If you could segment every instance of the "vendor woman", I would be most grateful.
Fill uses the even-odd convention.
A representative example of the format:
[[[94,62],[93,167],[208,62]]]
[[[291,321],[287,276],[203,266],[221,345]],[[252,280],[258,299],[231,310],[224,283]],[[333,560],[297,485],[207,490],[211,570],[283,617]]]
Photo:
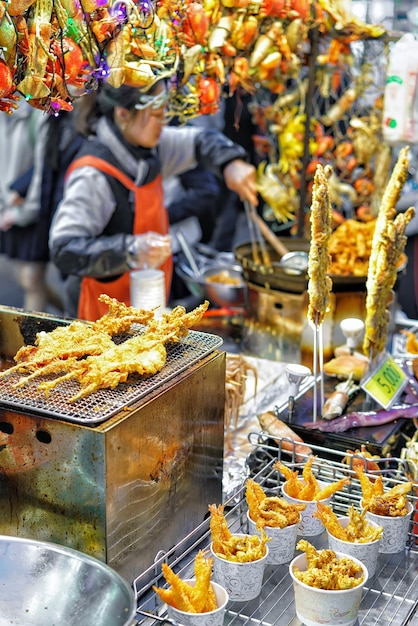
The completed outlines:
[[[189,170],[199,163],[223,177],[228,188],[237,193],[241,199],[257,205],[256,178],[255,168],[247,162],[245,150],[218,132],[194,127],[165,127],[165,114],[167,95],[165,82],[159,81],[147,92],[124,85],[118,89],[105,85],[98,92],[95,105],[98,112],[89,128],[88,136],[75,160],[68,170],[63,198],[54,217],[50,233],[51,258],[60,271],[68,276],[66,286],[72,308],[68,307],[67,315],[93,321],[108,311],[106,306],[98,301],[98,296],[103,293],[129,304],[129,270],[140,267],[161,267],[165,273],[168,294],[172,271],[168,217],[163,203],[162,178]]]

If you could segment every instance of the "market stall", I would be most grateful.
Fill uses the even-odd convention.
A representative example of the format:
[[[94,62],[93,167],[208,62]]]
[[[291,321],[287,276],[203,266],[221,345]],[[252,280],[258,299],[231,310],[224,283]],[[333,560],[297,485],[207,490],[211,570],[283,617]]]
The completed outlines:
[[[266,1],[84,3],[35,1],[0,3],[1,89],[0,110],[11,115],[20,93],[33,106],[54,114],[71,109],[73,100],[103,84],[148,87],[165,77],[169,86],[168,116],[182,122],[217,111],[222,98],[234,94],[238,86],[253,95],[252,114],[262,132],[254,139],[258,152],[257,187],[263,202],[259,215],[252,206],[245,206],[251,240],[234,250],[233,261],[216,266],[216,279],[206,266],[189,273],[202,301],[190,312],[179,306],[158,316],[101,295],[110,311],[93,323],[61,319],[4,307],[0,308],[0,535],[54,542],[98,559],[121,574],[133,588],[137,608],[133,623],[152,624],[167,620],[167,604],[159,593],[168,564],[181,578],[192,578],[197,553],[210,551],[213,505],[220,505],[230,532],[250,534],[245,487],[249,477],[272,498],[284,497],[284,476],[290,471],[326,488],[338,484],[327,500],[336,515],[345,516],[352,507],[370,509],[363,485],[378,485],[382,497],[393,489],[403,497],[400,517],[407,519],[405,539],[395,552],[379,552],[376,572],[365,584],[354,623],[404,626],[415,623],[418,597],[417,556],[416,434],[418,398],[416,335],[394,327],[393,310],[397,276],[405,265],[405,231],[414,209],[396,216],[396,204],[408,175],[408,147],[403,145],[392,168],[392,148],[382,140],[384,127],[380,57],[393,37],[385,28],[356,19],[341,2]],[[288,561],[265,566],[261,590],[253,599],[227,603],[223,624],[300,625]],[[232,356],[216,331],[236,316],[246,337]],[[308,537],[316,549],[327,548],[327,533],[323,531]],[[363,325],[355,337],[341,323],[349,318]],[[224,268],[232,291],[222,291]],[[222,308],[214,315],[206,298]]]

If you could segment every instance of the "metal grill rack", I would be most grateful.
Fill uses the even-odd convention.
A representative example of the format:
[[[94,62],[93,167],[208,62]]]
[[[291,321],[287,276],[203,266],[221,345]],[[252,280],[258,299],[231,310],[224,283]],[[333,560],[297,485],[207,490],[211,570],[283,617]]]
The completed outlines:
[[[189,331],[188,335],[177,343],[167,344],[167,358],[166,363],[161,371],[151,376],[132,376],[129,382],[120,384],[114,389],[106,389],[98,390],[90,395],[71,403],[70,398],[80,390],[80,384],[75,380],[65,381],[50,392],[47,396],[37,389],[40,382],[50,379],[45,376],[31,380],[24,387],[14,388],[14,384],[18,382],[21,374],[14,372],[0,379],[0,403],[15,409],[28,410],[47,416],[85,425],[96,424],[108,419],[121,410],[146,396],[162,385],[175,377],[222,345],[223,341],[219,336],[197,331]]]
[[[410,496],[415,512],[412,517],[408,540],[405,551],[391,555],[380,554],[376,573],[364,590],[357,626],[397,626],[418,626],[418,525],[415,519],[418,511],[417,496],[415,492]],[[157,555],[154,565],[135,579],[133,585],[137,601],[137,623],[149,626],[166,621],[166,608],[152,589],[152,585],[165,586],[165,581],[161,573],[161,564],[166,561],[182,578],[193,577],[193,561],[198,549],[208,549],[210,542],[209,520],[207,519],[167,553]],[[293,588],[287,564],[278,566],[270,565],[266,567],[262,591],[258,598],[246,603],[231,602],[228,606],[223,626],[302,626],[295,613]],[[303,462],[296,462],[295,450],[290,454],[282,449],[282,440],[258,433],[251,433],[248,440],[256,446],[247,461],[249,474],[262,485],[264,490],[270,495],[278,494],[284,478],[272,467],[277,460],[281,460],[293,469],[301,469]],[[361,487],[353,469],[343,461],[344,454],[334,450],[311,445],[313,452],[317,457],[313,469],[316,477],[325,482],[331,483],[346,475],[351,475],[351,483],[333,497],[333,510],[339,515],[345,515],[350,505],[358,507],[361,499]],[[225,505],[225,512],[231,532],[248,532],[246,514],[245,489],[243,485]],[[369,474],[383,474],[385,490],[407,480],[408,462],[397,458],[386,458],[378,461],[379,469]],[[318,549],[327,547],[326,532],[316,537],[308,539]]]

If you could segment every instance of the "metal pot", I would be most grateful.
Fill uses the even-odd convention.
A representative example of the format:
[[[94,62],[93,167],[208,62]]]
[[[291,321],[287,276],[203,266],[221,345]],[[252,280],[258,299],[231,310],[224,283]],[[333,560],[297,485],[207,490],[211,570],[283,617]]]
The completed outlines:
[[[252,257],[252,250],[251,243],[243,243],[235,247],[234,252],[236,260],[241,264],[245,281],[268,289],[300,294],[306,291],[308,282],[307,270],[299,273],[293,271],[289,272],[287,268],[280,265],[281,259],[275,250],[266,244],[272,262],[270,267],[255,263]],[[334,293],[340,292],[365,291],[367,276],[343,276],[331,275]],[[310,242],[300,238],[289,237],[282,240],[290,252],[300,251],[309,253]]]
[[[136,612],[134,593],[122,577],[111,568],[97,560],[80,552],[56,544],[0,535],[0,587],[1,623],[17,626],[46,626],[93,626],[127,626],[131,624]]]
[[[198,274],[194,273],[187,265],[181,262],[177,263],[175,267],[176,274],[182,279],[192,294],[202,299],[207,299],[214,304],[218,306],[239,306],[244,304],[247,286],[244,280],[241,266],[227,259],[221,258],[201,266]],[[221,273],[225,272],[233,278],[241,280],[239,284],[231,284],[224,282],[215,282],[208,280],[212,275]]]

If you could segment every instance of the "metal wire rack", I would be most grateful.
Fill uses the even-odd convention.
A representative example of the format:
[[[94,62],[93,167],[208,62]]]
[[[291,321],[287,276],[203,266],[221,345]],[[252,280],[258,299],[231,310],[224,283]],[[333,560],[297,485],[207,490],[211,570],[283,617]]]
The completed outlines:
[[[116,389],[99,389],[90,395],[72,403],[69,399],[81,389],[77,380],[67,380],[47,395],[37,390],[40,381],[51,379],[44,375],[41,379],[30,380],[24,387],[18,388],[14,386],[20,379],[20,373],[14,372],[0,380],[1,403],[15,409],[29,410],[39,412],[43,415],[85,425],[96,424],[108,419],[127,406],[147,396],[158,387],[172,379],[222,345],[223,340],[216,335],[195,331],[189,331],[188,335],[178,342],[167,345],[167,359],[164,368],[152,376],[132,376],[128,382],[119,384]]]
[[[410,496],[414,509],[405,550],[400,553],[388,555],[380,554],[376,573],[364,590],[357,624],[367,626],[393,626],[418,626],[418,510],[416,489]],[[153,566],[138,576],[132,583],[137,601],[137,624],[151,625],[162,622],[171,623],[166,616],[166,608],[152,589],[153,585],[164,586],[165,581],[161,573],[161,566],[164,561],[182,578],[192,577],[194,559],[198,549],[209,549],[210,540],[209,518],[169,551],[157,555]],[[293,588],[287,565],[267,565],[265,572],[262,591],[257,599],[247,602],[229,602],[223,626],[248,626],[256,624],[263,626],[302,626],[295,613]],[[269,495],[279,494],[283,479],[278,471],[272,468],[278,459],[293,469],[301,469],[306,458],[296,457],[295,451],[289,453],[282,448],[282,444],[291,440],[279,439],[259,433],[251,433],[248,438],[255,448],[247,459],[248,475],[255,479]],[[362,496],[360,484],[353,468],[353,459],[367,460],[360,454],[355,454],[347,465],[343,453],[332,449],[310,446],[316,458],[313,467],[314,475],[322,481],[331,483],[346,475],[351,476],[351,482],[333,497],[333,510],[339,515],[345,515],[351,504],[358,508]],[[408,480],[409,466],[407,461],[396,458],[385,458],[377,461],[379,468],[367,475],[382,474],[385,490]],[[231,533],[248,532],[246,513],[245,484],[225,504],[225,513]],[[326,532],[308,540],[319,549],[327,546]]]

